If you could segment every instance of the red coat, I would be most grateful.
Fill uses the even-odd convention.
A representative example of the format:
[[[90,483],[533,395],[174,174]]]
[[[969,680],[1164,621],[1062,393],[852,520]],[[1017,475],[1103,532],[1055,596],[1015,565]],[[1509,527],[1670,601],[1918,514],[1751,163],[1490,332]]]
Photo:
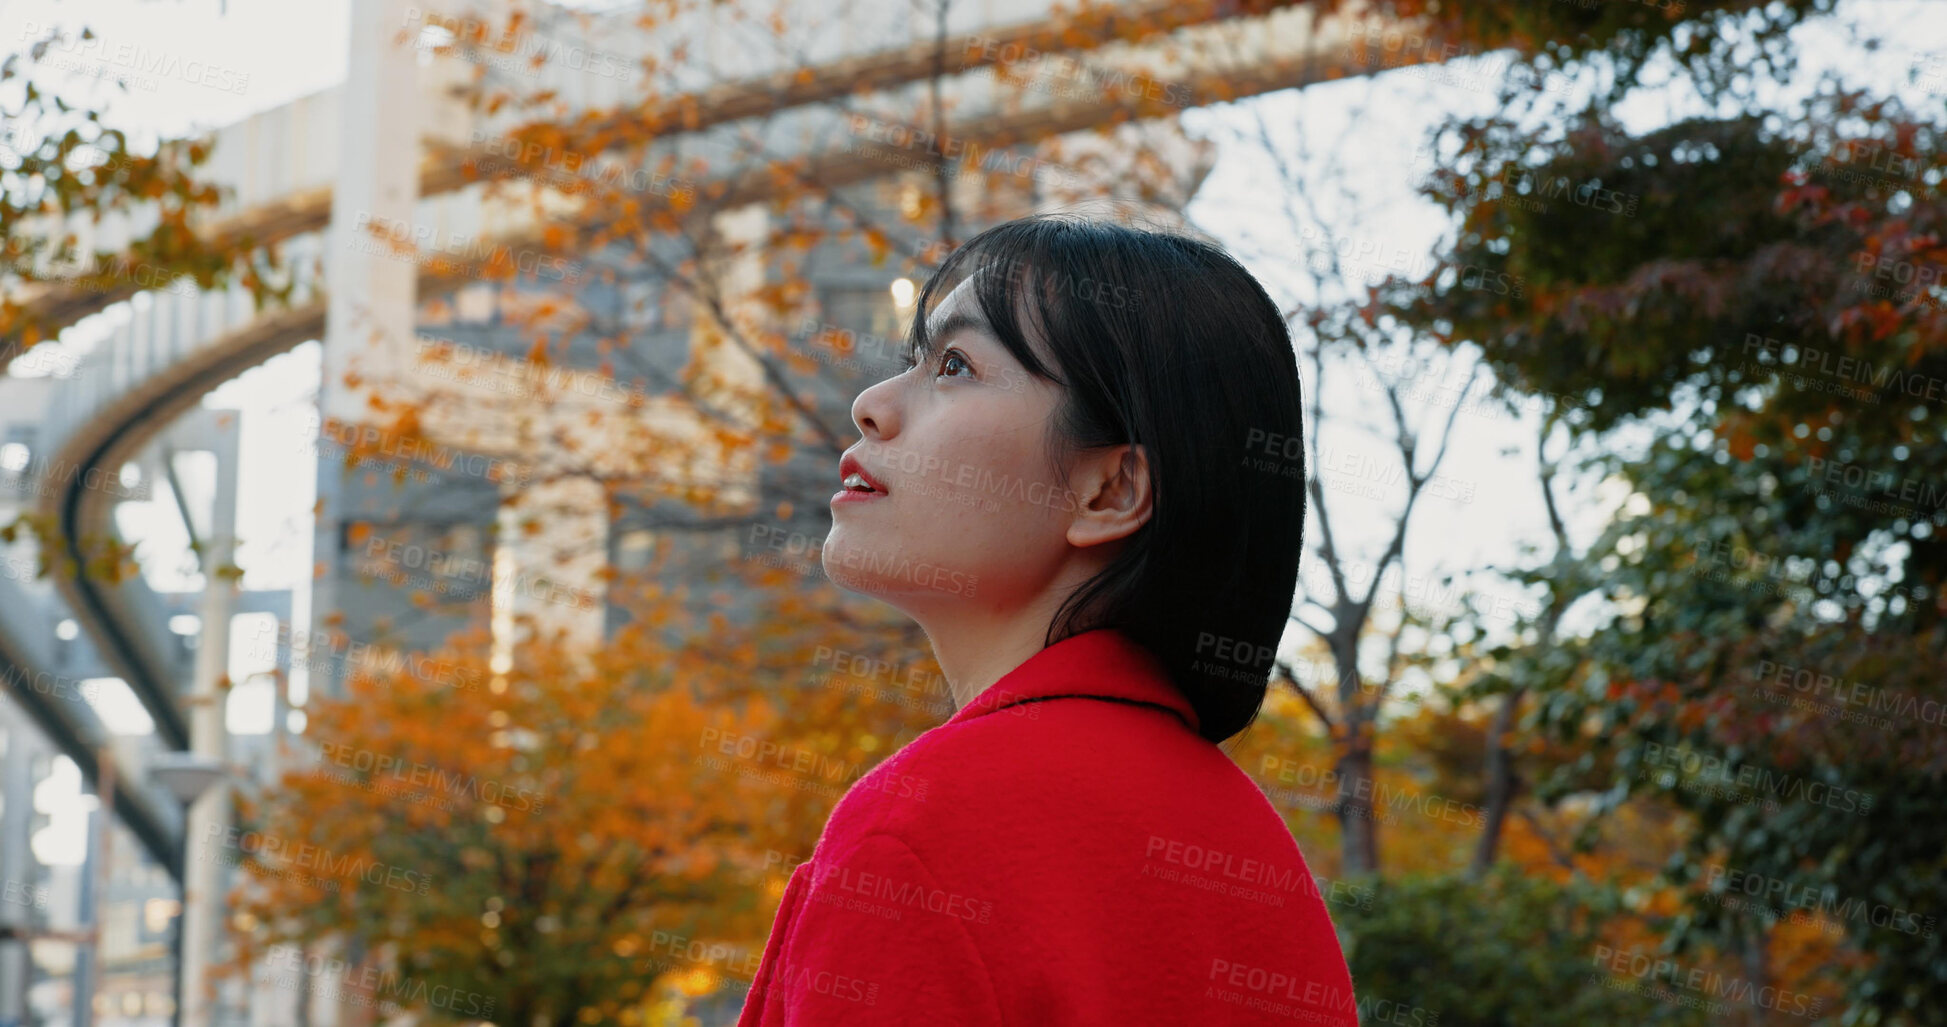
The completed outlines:
[[[852,785],[833,812],[812,854],[790,878],[738,1025],[999,1025],[1358,1024],[1350,977],[1329,912],[1290,832],[1261,789],[1215,745],[1195,734],[1196,715],[1149,653],[1114,629],[1096,629],[1044,648],[938,726],[917,737]]]

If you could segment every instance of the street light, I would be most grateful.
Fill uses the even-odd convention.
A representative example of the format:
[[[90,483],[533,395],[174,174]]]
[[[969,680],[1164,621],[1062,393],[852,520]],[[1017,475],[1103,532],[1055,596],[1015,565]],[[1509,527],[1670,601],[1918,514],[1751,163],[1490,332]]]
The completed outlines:
[[[93,997],[98,993],[101,973],[100,903],[104,900],[110,872],[110,830],[105,818],[96,826],[100,833],[90,858],[97,864],[84,879],[83,920],[89,925],[75,932],[16,929],[0,932],[0,940],[60,940],[82,945],[88,957],[84,981],[77,981],[77,1020],[83,1024],[93,1022]],[[188,806],[229,774],[227,767],[217,761],[191,752],[167,751],[153,754],[146,762],[149,779],[163,786]],[[118,772],[112,748],[103,745],[98,751],[97,793],[101,818],[111,817]],[[181,975],[183,931],[179,924],[172,946]],[[187,874],[189,837],[186,824],[182,840],[185,868]],[[178,1000],[171,1021],[180,1022],[181,1004]]]
[[[193,752],[169,751],[153,755],[149,761],[149,776],[166,788],[186,806],[192,804],[227,774],[224,764]]]
[[[224,763],[205,755],[187,751],[165,751],[150,757],[148,770],[150,778],[165,787],[184,804],[186,814],[182,841],[182,858],[184,866],[184,902],[171,945],[176,964],[178,991],[171,1013],[171,1024],[182,1025],[188,990],[200,984],[184,973],[185,936],[188,932],[188,919],[191,915],[189,884],[192,873],[190,853],[193,843],[186,813],[208,790],[231,775]]]

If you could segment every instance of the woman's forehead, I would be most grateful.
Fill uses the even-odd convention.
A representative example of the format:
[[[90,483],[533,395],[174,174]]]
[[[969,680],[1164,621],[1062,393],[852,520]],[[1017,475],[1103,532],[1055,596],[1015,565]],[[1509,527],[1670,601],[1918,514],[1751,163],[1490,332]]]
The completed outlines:
[[[984,321],[984,315],[975,292],[976,276],[971,274],[961,279],[946,295],[933,305],[928,317],[928,329],[933,331],[950,316],[961,315]]]
[[[961,278],[928,312],[926,324],[928,336],[934,338],[960,328],[973,328],[997,339],[999,335],[987,313],[981,297],[983,276],[1003,275],[1004,270],[992,264],[983,264]],[[1030,348],[1045,363],[1051,363],[1052,350],[1038,326],[1041,320],[1025,289],[1008,289],[1003,291],[1012,305],[1011,320]]]

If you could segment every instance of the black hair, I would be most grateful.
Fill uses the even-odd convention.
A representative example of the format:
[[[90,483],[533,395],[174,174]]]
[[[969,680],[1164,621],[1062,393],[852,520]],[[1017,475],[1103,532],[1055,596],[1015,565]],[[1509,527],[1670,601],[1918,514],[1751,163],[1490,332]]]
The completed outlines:
[[[1296,591],[1306,503],[1301,382],[1289,330],[1278,306],[1249,272],[1218,245],[1185,236],[1061,214],[1043,214],[1006,222],[979,233],[951,254],[920,291],[905,348],[912,359],[932,350],[928,315],[953,287],[972,274],[974,298],[994,335],[1029,372],[1066,390],[1046,439],[1051,471],[1076,452],[1125,443],[1139,444],[1147,456],[1153,511],[1109,565],[1066,597],[1050,622],[1046,645],[1097,627],[1117,627],[1156,656],[1197,712],[1201,736],[1219,743],[1245,729],[1257,716]]]

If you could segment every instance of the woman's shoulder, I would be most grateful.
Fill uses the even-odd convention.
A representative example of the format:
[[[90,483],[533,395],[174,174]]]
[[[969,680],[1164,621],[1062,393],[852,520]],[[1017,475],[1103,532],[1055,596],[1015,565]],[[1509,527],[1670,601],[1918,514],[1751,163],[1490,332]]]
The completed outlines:
[[[1016,793],[1041,791],[1055,778],[1077,787],[1113,787],[1146,769],[1198,760],[1197,746],[1212,747],[1179,727],[1172,730],[1165,714],[1085,700],[1030,702],[997,710],[961,723],[947,723],[917,736],[881,765],[889,782],[907,778],[926,785],[929,796],[943,789],[957,802],[1003,801]],[[1168,745],[1169,733],[1181,734],[1184,744]]]
[[[1257,894],[1284,896],[1259,902],[1236,900],[1238,916],[1262,914],[1260,927],[1283,927],[1316,886],[1289,828],[1251,780],[1217,748],[1204,742],[1228,770],[1221,775],[1170,778],[1141,754],[1096,750],[1080,761],[1020,760],[1010,765],[987,760],[980,735],[947,733],[888,759],[883,780],[861,779],[834,812],[814,859],[829,873],[873,867],[874,839],[910,854],[930,887],[995,901],[997,916],[1024,917],[1023,909],[1067,910],[1075,915],[1114,905],[1114,896],[1149,895],[1157,916],[1206,926],[1205,892],[1184,882],[1203,880],[1222,882],[1230,895]]]
[[[1162,713],[1090,701],[1033,703],[933,729],[915,738],[851,785],[828,822],[827,836],[860,838],[875,832],[895,832],[922,850],[977,848],[1009,841],[1037,844],[1087,836],[1117,822],[1161,828],[1221,811],[1233,816],[1275,815],[1253,782],[1217,747],[1188,731]]]

